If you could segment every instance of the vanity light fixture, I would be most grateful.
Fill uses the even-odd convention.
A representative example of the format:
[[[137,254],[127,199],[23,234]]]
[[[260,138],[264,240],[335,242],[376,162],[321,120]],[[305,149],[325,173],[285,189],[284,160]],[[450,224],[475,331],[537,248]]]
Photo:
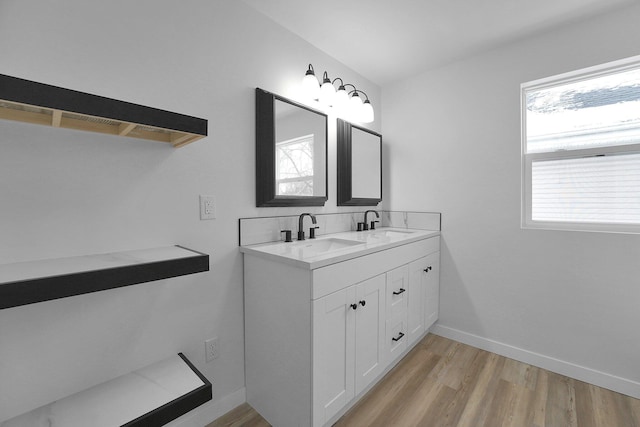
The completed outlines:
[[[365,92],[359,91],[361,93],[366,97],[365,101],[363,103],[361,110],[362,117],[361,120],[364,123],[370,123],[374,121],[374,110]]]
[[[336,80],[340,80],[340,84],[337,91],[336,92],[335,98],[335,102],[334,102],[336,106],[344,106],[348,104],[349,100],[349,95],[347,91],[346,90],[345,85],[341,78],[340,79],[339,77],[333,80],[334,84]]]
[[[346,119],[364,123],[370,123],[374,121],[374,111],[367,94],[359,90],[352,84],[345,84],[339,76],[332,81],[325,70],[323,74],[322,84],[320,84],[315,74],[312,64],[309,64],[308,69],[303,79],[302,85],[305,96],[309,99],[317,101],[327,108],[332,107],[338,116]],[[345,86],[349,86],[354,89],[348,92]],[[335,85],[336,81],[340,81],[336,92]],[[364,95],[365,99],[364,102],[360,95]]]
[[[320,88],[320,102],[325,105],[330,107],[333,106],[336,93],[335,89],[331,81],[328,77],[326,70],[323,75],[323,82]]]
[[[312,64],[309,64],[309,67],[303,79],[302,84],[303,90],[306,96],[311,99],[315,100],[319,98],[320,93],[320,89],[318,83]]]

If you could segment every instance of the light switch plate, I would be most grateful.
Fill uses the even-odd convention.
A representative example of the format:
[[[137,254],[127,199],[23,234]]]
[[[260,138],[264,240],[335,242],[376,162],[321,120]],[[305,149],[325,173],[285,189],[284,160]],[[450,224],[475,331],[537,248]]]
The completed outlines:
[[[209,339],[205,341],[205,358],[207,363],[208,363],[219,357],[219,349],[218,338],[214,337]]]
[[[216,218],[216,209],[215,200],[214,196],[208,195],[200,195],[200,220],[210,220]]]

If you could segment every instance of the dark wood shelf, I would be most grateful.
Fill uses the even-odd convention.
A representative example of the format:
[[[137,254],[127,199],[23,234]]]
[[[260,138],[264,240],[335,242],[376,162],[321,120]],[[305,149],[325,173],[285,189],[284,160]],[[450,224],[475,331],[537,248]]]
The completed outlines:
[[[0,265],[0,309],[4,309],[14,307],[126,286],[202,272],[209,271],[209,255],[179,246],[167,247],[94,255],[24,262]]]
[[[208,120],[163,110],[36,82],[0,74],[0,119],[4,119],[51,126],[151,140],[169,143],[176,147],[180,147],[207,136]]]
[[[212,399],[212,385],[181,352],[177,355],[63,398],[3,422],[2,426],[13,427],[31,426],[36,427],[54,425],[70,427],[111,427],[115,426],[130,427],[148,427],[165,425]],[[53,425],[48,421],[53,418]]]

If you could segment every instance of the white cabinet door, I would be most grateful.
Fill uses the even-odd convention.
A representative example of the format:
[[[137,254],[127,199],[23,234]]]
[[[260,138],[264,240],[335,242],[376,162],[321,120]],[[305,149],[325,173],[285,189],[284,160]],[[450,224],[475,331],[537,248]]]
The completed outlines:
[[[384,350],[385,324],[385,291],[386,279],[384,274],[370,279],[356,285],[356,295],[357,307],[355,319],[355,339],[356,343],[355,354],[355,394],[357,395],[369,385],[384,369],[386,365],[386,359]]]
[[[408,265],[409,273],[407,297],[408,301],[408,314],[407,323],[408,335],[407,340],[409,346],[420,338],[425,330],[425,318],[424,314],[425,306],[425,299],[427,275],[427,257],[424,257],[412,262]]]
[[[427,329],[433,325],[437,320],[439,315],[439,276],[440,252],[435,252],[426,257],[425,270],[426,268],[425,277],[425,308],[424,312],[425,324],[425,329]]]
[[[355,395],[354,372],[355,338],[355,318],[357,309],[352,308],[356,302],[355,293],[355,285],[313,301],[314,319],[313,382],[314,404],[313,425],[322,425],[347,404]],[[295,351],[294,348],[287,351]]]
[[[363,390],[382,373],[386,365],[384,341],[385,337],[385,275],[380,275],[363,282],[314,301],[314,425],[322,425],[342,409],[352,398]]]

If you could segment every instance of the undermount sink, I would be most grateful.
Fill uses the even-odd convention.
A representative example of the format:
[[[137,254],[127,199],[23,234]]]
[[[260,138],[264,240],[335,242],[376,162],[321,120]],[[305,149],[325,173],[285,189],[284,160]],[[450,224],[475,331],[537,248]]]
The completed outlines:
[[[372,238],[387,237],[405,237],[409,234],[411,234],[415,232],[416,231],[402,230],[373,230],[370,234]]]
[[[324,239],[300,241],[292,245],[299,250],[304,251],[306,256],[310,256],[313,254],[321,254],[358,245],[363,244],[363,242],[337,238],[324,238]]]
[[[292,243],[284,243],[280,242],[273,245],[263,247],[268,252],[279,255],[294,255],[297,257],[306,258],[324,254],[358,245],[364,244],[365,242],[339,238],[321,238],[319,239],[310,239],[302,241],[296,241]]]

